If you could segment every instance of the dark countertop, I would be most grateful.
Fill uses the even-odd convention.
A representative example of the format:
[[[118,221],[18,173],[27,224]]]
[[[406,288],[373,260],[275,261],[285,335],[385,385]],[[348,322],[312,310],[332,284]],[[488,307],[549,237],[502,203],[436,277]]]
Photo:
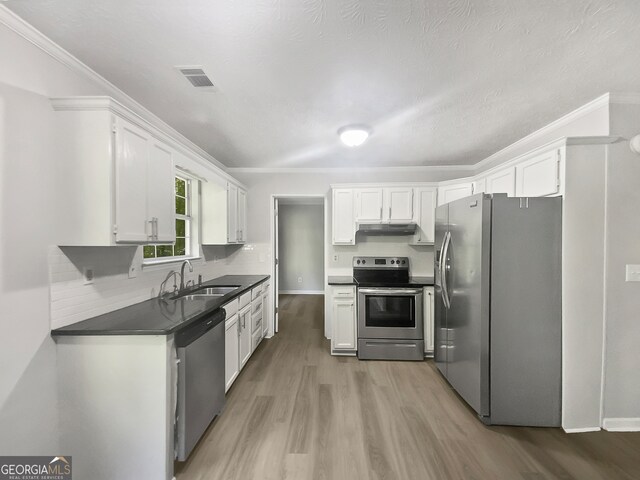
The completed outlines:
[[[204,316],[215,311],[225,304],[269,279],[271,275],[227,275],[203,282],[202,286],[239,286],[239,288],[221,297],[197,297],[192,299],[178,298],[174,300],[169,297],[162,299],[155,298],[60,328],[51,331],[51,336],[124,335],[168,335],[193,323]]]
[[[434,286],[434,280],[433,276],[416,276],[414,277],[410,277],[409,282],[405,284],[393,285],[395,286],[408,288],[417,287]],[[382,285],[375,285],[368,283],[364,285],[359,284],[352,276],[328,276],[328,284],[337,286],[342,285],[369,286],[369,287],[378,286]]]

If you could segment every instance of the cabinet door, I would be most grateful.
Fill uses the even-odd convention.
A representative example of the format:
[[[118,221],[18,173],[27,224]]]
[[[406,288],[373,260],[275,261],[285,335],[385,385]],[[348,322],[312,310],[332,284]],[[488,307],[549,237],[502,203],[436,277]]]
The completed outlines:
[[[115,173],[115,211],[116,231],[115,236],[116,242],[131,243],[144,243],[152,240],[152,230],[151,219],[147,215],[147,171],[149,160],[151,138],[148,133],[117,117],[116,122],[116,150]]]
[[[339,299],[337,298],[333,300],[333,305],[332,345],[332,350],[356,350],[356,326],[355,303],[355,299]]]
[[[225,327],[225,393],[229,389],[239,373],[239,343],[238,316],[234,315],[230,319],[226,320]]]
[[[495,173],[487,177],[487,193],[505,193],[511,197],[515,196],[515,167],[510,167]]]
[[[263,337],[266,337],[268,334],[268,330],[271,319],[270,310],[270,300],[269,296],[270,292],[269,288],[267,286],[267,290],[263,294],[263,305],[262,309],[263,315],[263,319],[262,323],[263,329]]]
[[[413,239],[413,244],[434,244],[434,238],[435,215],[436,201],[436,188],[418,188],[416,191],[416,198],[417,224],[417,232]]]
[[[424,343],[425,353],[433,353],[434,345],[434,325],[433,321],[434,317],[434,287],[425,287],[423,297],[424,305],[423,309],[424,317]]]
[[[239,314],[240,330],[240,343],[239,347],[240,369],[242,369],[250,357],[252,352],[251,320],[250,316],[251,314],[251,307],[245,309]]]
[[[355,228],[354,211],[353,190],[349,189],[333,189],[332,216],[332,244],[344,244],[351,245],[355,244]]]
[[[516,179],[517,183],[516,190],[518,196],[529,197],[536,197],[559,194],[560,188],[560,149],[555,149],[536,156],[516,166]]]
[[[382,222],[383,210],[383,188],[364,188],[354,190],[356,206],[355,208],[356,214],[356,221],[364,223],[378,223]]]
[[[247,194],[245,190],[238,188],[237,204],[238,216],[237,214],[238,230],[238,243],[245,243],[247,237],[246,233],[247,225],[246,217],[247,203]]]
[[[472,182],[472,193],[474,194],[481,193],[485,193],[487,190],[487,182],[486,178],[481,178]]]
[[[472,185],[471,183],[463,183],[461,184],[449,185],[438,188],[438,193],[437,197],[438,205],[442,205],[471,195],[473,194]]]
[[[237,243],[239,231],[238,222],[238,186],[229,183],[227,188],[228,210],[228,215],[227,219],[228,223],[228,243]]]
[[[413,212],[413,188],[384,188],[385,209],[383,215],[384,219],[392,223],[405,223],[413,221],[414,217]]]
[[[155,241],[163,243],[175,243],[175,184],[173,152],[163,144],[154,141],[151,145],[148,171],[147,216],[155,225]]]

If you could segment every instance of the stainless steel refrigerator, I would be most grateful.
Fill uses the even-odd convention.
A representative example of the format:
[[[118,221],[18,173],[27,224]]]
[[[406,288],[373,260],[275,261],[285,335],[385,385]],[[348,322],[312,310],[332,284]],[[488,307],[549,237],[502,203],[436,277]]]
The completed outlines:
[[[437,367],[451,385],[485,423],[504,425],[559,426],[561,421],[561,286],[562,198],[509,198],[504,194],[478,194],[437,207],[436,213],[435,240],[435,360]]]

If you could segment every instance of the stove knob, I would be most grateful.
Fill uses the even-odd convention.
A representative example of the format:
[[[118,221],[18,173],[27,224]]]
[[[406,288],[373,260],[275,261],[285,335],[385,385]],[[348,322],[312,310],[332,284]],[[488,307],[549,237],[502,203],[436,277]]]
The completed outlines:
[[[406,262],[405,260],[402,260],[402,261],[403,266]]]
[[[362,262],[363,266],[366,262],[366,260],[363,259]]]
[[[395,260],[391,260],[391,264],[394,264],[395,262]]]
[[[357,260],[357,261],[358,266],[361,262],[361,260]]]

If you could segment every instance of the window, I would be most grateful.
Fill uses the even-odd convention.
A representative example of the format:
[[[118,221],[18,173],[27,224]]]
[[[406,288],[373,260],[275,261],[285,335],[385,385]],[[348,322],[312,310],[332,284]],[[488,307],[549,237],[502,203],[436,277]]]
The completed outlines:
[[[175,245],[148,245],[143,247],[143,255],[144,259],[167,259],[193,256],[193,247],[191,241],[193,237],[194,212],[192,199],[193,195],[192,180],[181,176],[176,176],[175,179],[175,219],[176,240]]]

